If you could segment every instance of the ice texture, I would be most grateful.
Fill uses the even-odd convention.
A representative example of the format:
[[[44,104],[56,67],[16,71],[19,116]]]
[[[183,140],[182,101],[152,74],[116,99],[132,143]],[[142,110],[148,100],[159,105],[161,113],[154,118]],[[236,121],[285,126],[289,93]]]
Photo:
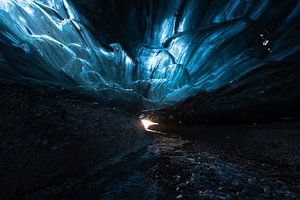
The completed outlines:
[[[300,10],[300,1],[291,1],[279,3],[264,0],[206,1],[191,0],[151,1],[128,1],[128,6],[119,14],[117,9],[113,11],[115,1],[103,1],[99,2],[87,0],[74,1],[66,0],[0,0],[0,79],[18,81],[29,81],[50,86],[60,87],[88,93],[98,98],[100,102],[107,103],[116,102],[122,106],[132,105],[144,109],[166,107],[182,101],[201,92],[208,93],[225,86],[254,70],[273,62],[299,62],[300,39],[299,34],[300,22],[299,18]],[[110,10],[104,10],[111,6]]]

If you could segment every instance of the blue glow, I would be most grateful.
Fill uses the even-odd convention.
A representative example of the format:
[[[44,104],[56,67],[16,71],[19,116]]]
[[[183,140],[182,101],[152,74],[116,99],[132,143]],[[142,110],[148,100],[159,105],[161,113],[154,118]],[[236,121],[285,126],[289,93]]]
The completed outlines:
[[[150,12],[151,17],[147,18],[147,23],[151,25],[144,30],[144,39],[136,43],[129,53],[125,51],[120,43],[103,44],[100,39],[91,34],[87,24],[83,24],[86,20],[78,12],[70,0],[1,0],[0,5],[0,43],[4,45],[0,52],[1,60],[1,79],[29,79],[40,83],[53,84],[72,89],[83,89],[89,91],[99,97],[102,101],[113,100],[126,101],[141,104],[145,108],[168,106],[204,91],[209,92],[229,84],[252,70],[261,67],[264,63],[283,60],[300,49],[299,37],[291,37],[299,27],[299,23],[295,23],[299,14],[299,3],[285,19],[285,23],[275,31],[274,36],[278,38],[275,43],[267,36],[263,28],[253,20],[258,19],[268,9],[270,1],[246,1],[242,0],[232,1],[220,1],[220,5],[214,7],[199,1],[190,1],[179,10],[180,1],[173,1],[169,6],[160,8],[159,15],[154,12]],[[283,41],[293,41],[288,48]],[[65,75],[73,81],[61,78]],[[261,56],[266,49],[269,54]],[[205,12],[204,8],[210,11]],[[8,57],[3,55],[13,55]]]

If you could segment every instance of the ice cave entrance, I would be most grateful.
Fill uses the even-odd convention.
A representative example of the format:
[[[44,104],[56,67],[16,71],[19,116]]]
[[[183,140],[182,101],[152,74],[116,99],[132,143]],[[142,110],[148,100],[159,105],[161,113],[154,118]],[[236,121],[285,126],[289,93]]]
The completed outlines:
[[[151,22],[151,26],[143,30],[144,39],[137,42],[130,42],[126,45],[119,43],[107,43],[101,38],[101,34],[92,34],[93,26],[76,8],[71,0],[1,0],[0,5],[0,42],[3,48],[0,54],[0,68],[3,79],[29,81],[52,86],[87,92],[97,97],[100,102],[104,103],[117,102],[124,107],[138,105],[143,109],[166,107],[182,101],[201,92],[210,92],[229,84],[251,71],[276,58],[282,58],[289,55],[281,52],[275,52],[265,60],[261,55],[270,49],[271,42],[268,38],[266,31],[251,20],[262,13],[256,12],[247,17],[243,14],[242,10],[231,4],[232,9],[228,16],[221,13],[210,21],[202,24],[197,22],[199,16],[189,17],[195,14],[192,6],[184,12],[182,17],[179,21],[171,11],[167,10],[161,19]],[[224,21],[220,20],[221,16],[225,16]],[[171,5],[176,6],[176,0]],[[237,18],[235,13],[241,13]],[[147,20],[142,18],[137,20]]]

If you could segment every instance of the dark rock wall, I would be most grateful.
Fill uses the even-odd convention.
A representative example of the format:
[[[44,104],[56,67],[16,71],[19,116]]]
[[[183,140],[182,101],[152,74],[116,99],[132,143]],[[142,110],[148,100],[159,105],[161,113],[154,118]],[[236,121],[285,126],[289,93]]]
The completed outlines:
[[[247,79],[242,78],[224,87],[209,93],[202,93],[190,98],[174,107],[155,111],[146,111],[145,115],[163,124],[176,124],[195,125],[208,124],[212,125],[219,124],[248,124],[259,123],[282,122],[297,122],[300,118],[300,94],[299,90],[300,86],[300,73],[298,64],[293,64],[281,62],[267,65],[260,69],[254,70]]]

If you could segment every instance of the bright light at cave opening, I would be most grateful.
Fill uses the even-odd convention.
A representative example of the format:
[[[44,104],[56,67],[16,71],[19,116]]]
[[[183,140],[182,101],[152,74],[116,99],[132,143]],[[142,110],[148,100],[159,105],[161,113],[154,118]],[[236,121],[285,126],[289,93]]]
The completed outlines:
[[[148,130],[149,127],[153,125],[157,125],[159,124],[151,121],[152,120],[145,119],[141,119],[141,121],[145,129]]]

